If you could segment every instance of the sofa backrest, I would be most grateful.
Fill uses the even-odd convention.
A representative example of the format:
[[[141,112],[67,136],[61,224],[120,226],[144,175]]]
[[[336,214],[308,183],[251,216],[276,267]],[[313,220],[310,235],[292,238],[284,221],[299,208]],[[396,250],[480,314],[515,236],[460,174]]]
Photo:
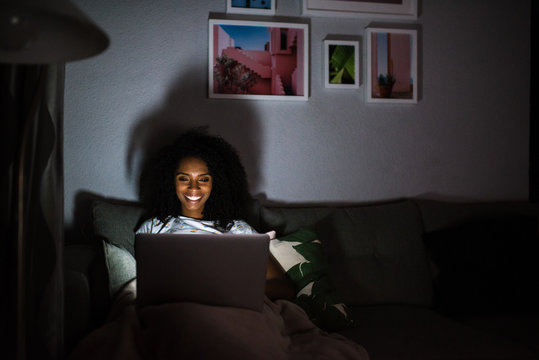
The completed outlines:
[[[305,227],[314,228],[319,234],[330,261],[330,266],[337,289],[349,304],[392,303],[408,303],[420,305],[429,305],[432,297],[428,264],[421,241],[422,227],[421,216],[415,203],[408,200],[367,206],[334,207],[330,206],[280,207],[261,206],[256,200],[252,203],[248,221],[260,232],[275,230],[280,235],[289,234]],[[139,203],[119,201],[112,199],[97,199],[92,204],[93,230],[98,248],[98,257],[94,273],[94,287],[105,308],[122,286],[136,275],[134,255],[134,231],[143,214],[143,210]],[[99,283],[107,287],[99,288]]]
[[[422,215],[424,231],[426,233],[458,225],[475,220],[511,215],[516,216],[520,215],[538,217],[539,213],[539,203],[533,203],[522,201],[507,201],[473,202],[468,203],[460,202],[454,202],[424,199],[416,199],[415,201],[418,205]]]
[[[471,204],[424,200],[404,200],[368,205],[346,206],[305,206],[301,207],[263,206],[257,201],[253,201],[247,221],[260,232],[275,230],[279,236],[292,233],[304,227],[310,227],[315,229],[323,243],[337,289],[348,304],[404,303],[422,305],[429,305],[432,301],[431,271],[422,240],[423,233],[451,226],[470,219],[510,212],[539,215],[539,205],[522,202],[510,203],[485,203]],[[92,208],[92,225],[99,253],[92,279],[93,287],[105,309],[122,285],[135,276],[134,243],[134,231],[144,211],[139,203],[109,199],[99,199],[94,201]]]
[[[315,228],[325,248],[337,291],[343,296],[344,302],[350,305],[391,304],[409,304],[421,306],[430,306],[432,301],[432,280],[428,261],[422,239],[423,230],[421,216],[415,203],[408,200],[391,203],[339,209],[326,218],[316,224]]]
[[[318,221],[326,217],[336,210],[336,208],[327,206],[327,207],[318,206],[314,207],[287,207],[275,206],[271,207],[261,206],[258,213],[259,219],[259,226],[258,231],[265,232],[272,230],[276,232],[278,236],[288,235],[304,227],[312,226]]]

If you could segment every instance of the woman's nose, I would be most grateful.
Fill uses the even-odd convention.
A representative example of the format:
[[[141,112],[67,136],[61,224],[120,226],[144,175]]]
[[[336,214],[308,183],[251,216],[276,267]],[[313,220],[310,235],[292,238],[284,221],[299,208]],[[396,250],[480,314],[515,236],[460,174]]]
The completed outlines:
[[[189,185],[189,189],[197,189],[199,188],[198,183],[197,181],[192,181],[194,180],[190,181]]]

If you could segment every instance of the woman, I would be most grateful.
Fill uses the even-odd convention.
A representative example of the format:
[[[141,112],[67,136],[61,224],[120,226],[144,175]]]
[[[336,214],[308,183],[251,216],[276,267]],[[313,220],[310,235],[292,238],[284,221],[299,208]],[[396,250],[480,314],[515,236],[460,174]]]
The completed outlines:
[[[179,302],[141,308],[135,308],[136,284],[134,279],[116,297],[114,307],[107,323],[95,330],[79,344],[71,355],[70,359],[117,359],[190,358],[219,359],[239,358],[254,359],[295,359],[316,358],[349,360],[354,359],[369,359],[368,354],[360,345],[337,334],[327,334],[315,326],[300,307],[289,301],[265,301],[262,313],[239,308],[206,305],[193,302]],[[227,232],[248,233],[256,231],[245,222],[249,197],[245,172],[234,149],[221,138],[208,135],[199,131],[190,131],[162,151],[141,178],[141,194],[149,209],[151,218],[143,223],[137,231],[154,233],[197,232],[223,233]],[[295,297],[294,289],[272,258],[268,265],[266,293],[271,300]]]
[[[141,178],[141,197],[147,206],[150,218],[141,224],[136,232],[155,233],[255,233],[256,231],[244,220],[247,216],[247,208],[250,198],[245,170],[235,149],[223,139],[217,136],[213,136],[199,130],[192,130],[183,134],[171,145],[164,148]],[[266,294],[272,300],[277,298],[292,299],[295,295],[294,287],[288,280],[274,258],[270,256],[267,273]]]

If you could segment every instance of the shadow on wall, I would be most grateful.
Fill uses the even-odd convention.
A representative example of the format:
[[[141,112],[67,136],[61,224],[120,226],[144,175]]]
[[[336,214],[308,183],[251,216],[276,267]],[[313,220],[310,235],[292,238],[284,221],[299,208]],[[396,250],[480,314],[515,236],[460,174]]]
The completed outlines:
[[[179,134],[194,127],[207,126],[209,133],[221,136],[235,147],[239,154],[248,176],[249,185],[251,189],[256,189],[260,178],[259,163],[262,137],[258,118],[254,106],[254,102],[247,100],[229,100],[207,99],[207,68],[203,65],[186,69],[173,84],[168,94],[159,108],[137,121],[131,131],[126,162],[128,177],[136,182],[139,192],[139,178],[146,160],[151,158],[164,146],[172,143]],[[84,241],[91,213],[91,205],[94,200],[103,198],[103,196],[85,191],[81,191],[76,195],[72,229],[66,229],[66,242],[70,243]]]
[[[136,126],[132,129],[127,157],[127,165],[128,175],[139,180],[140,174],[145,162],[153,157],[160,148],[173,142],[179,134],[191,128],[204,126],[208,127],[209,133],[221,136],[235,147],[239,154],[246,171],[251,189],[256,188],[260,177],[259,167],[261,134],[258,118],[254,109],[254,102],[243,100],[220,100],[207,98],[207,83],[206,76],[200,76],[207,73],[207,68],[201,66],[187,69],[174,84],[165,101],[159,109],[139,121]]]

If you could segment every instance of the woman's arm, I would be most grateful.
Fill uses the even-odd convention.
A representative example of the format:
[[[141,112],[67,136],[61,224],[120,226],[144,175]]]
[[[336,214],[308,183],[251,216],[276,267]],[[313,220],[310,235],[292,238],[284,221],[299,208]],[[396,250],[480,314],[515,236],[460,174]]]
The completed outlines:
[[[266,295],[272,300],[281,299],[285,299],[290,300],[295,298],[295,288],[293,284],[286,276],[284,272],[274,257],[270,253],[269,257],[268,266],[266,276]]]

